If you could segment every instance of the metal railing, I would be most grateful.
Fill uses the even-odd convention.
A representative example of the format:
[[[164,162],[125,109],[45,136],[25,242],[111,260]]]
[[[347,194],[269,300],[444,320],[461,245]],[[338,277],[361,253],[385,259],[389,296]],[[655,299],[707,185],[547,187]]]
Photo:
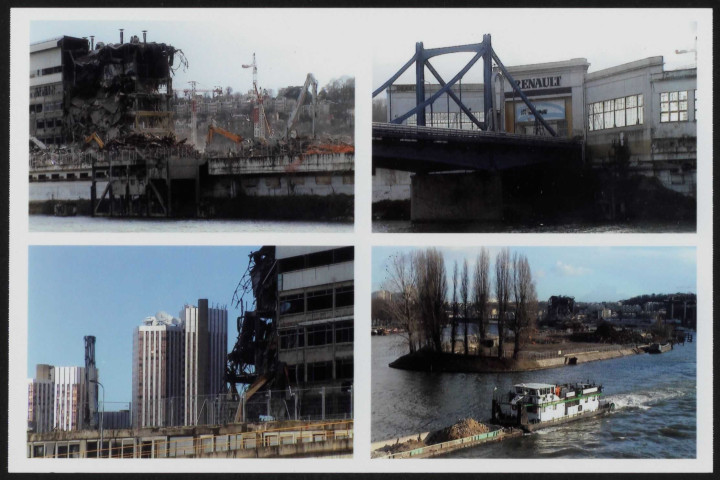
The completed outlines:
[[[137,411],[137,427],[223,425],[241,422],[255,422],[289,420],[344,420],[353,418],[353,386],[345,387],[322,387],[302,389],[271,390],[261,391],[249,396],[245,393],[237,395],[226,394],[185,397],[173,397],[164,399],[150,412]]]

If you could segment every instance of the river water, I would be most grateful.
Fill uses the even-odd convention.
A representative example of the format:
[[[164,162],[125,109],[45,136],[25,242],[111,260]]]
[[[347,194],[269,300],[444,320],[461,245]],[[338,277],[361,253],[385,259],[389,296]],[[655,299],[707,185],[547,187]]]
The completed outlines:
[[[85,216],[61,217],[42,215],[29,215],[29,231],[34,232],[144,232],[152,233],[156,232],[199,233],[228,232],[271,232],[294,233],[352,233],[354,227],[352,223],[286,221],[195,219],[162,219],[90,217]]]
[[[644,354],[582,364],[576,366],[530,372],[491,374],[444,374],[406,371],[388,368],[388,363],[407,352],[400,335],[372,337],[372,442],[443,428],[462,418],[471,417],[481,421],[490,419],[493,387],[505,392],[514,384],[524,382],[558,383],[590,380],[603,384],[606,397],[616,404],[616,412],[601,418],[583,420],[542,430],[502,442],[451,452],[448,458],[696,458],[696,343],[677,344],[672,351],[658,355]]]
[[[387,220],[374,220],[372,226],[373,232],[378,233],[670,233],[693,233],[697,230],[694,222],[634,222],[597,224],[583,223],[548,224],[511,224],[499,222],[434,223],[414,223],[402,220],[391,221]]]

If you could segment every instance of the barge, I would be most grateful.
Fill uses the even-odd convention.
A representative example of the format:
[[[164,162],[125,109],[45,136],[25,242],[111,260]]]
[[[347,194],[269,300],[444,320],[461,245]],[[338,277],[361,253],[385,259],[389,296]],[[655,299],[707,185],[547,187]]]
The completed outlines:
[[[527,432],[585,418],[604,415],[614,410],[615,406],[611,401],[601,400],[602,392],[602,385],[588,382],[584,383],[551,384],[539,383],[516,384],[509,392],[502,394],[495,389],[492,402],[492,416],[493,422],[501,425],[521,428]]]

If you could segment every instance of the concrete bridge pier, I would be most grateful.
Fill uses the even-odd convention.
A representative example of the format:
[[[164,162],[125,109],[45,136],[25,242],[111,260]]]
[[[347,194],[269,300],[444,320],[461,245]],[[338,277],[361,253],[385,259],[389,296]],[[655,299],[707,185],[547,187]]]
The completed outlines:
[[[417,174],[412,176],[411,187],[411,221],[416,222],[457,222],[501,220],[503,212],[502,189],[502,179],[498,173],[476,172],[454,172],[434,174]]]

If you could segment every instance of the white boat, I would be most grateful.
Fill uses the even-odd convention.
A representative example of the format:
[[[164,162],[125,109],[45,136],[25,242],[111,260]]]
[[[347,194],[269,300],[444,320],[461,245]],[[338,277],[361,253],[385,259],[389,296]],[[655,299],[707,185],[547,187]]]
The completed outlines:
[[[652,344],[648,349],[648,353],[655,353],[653,354],[665,353],[673,349],[672,343],[668,342],[663,344],[656,343]]]
[[[503,394],[496,389],[493,396],[492,405],[492,415],[493,421],[502,425],[517,427],[530,431],[584,418],[606,414],[614,409],[614,403],[601,399],[602,393],[602,386],[591,382],[585,383],[563,384],[528,383],[514,385],[511,391]]]

